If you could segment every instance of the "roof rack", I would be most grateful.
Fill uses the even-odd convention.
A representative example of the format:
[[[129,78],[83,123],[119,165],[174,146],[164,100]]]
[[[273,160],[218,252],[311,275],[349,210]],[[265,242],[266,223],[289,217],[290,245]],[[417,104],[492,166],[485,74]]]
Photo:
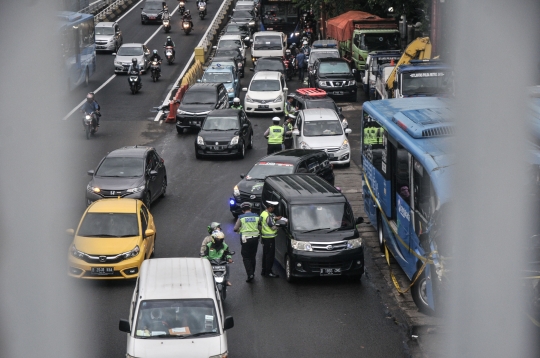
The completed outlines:
[[[296,90],[296,93],[302,96],[312,98],[322,98],[327,96],[327,92],[321,89],[317,88],[301,88]]]

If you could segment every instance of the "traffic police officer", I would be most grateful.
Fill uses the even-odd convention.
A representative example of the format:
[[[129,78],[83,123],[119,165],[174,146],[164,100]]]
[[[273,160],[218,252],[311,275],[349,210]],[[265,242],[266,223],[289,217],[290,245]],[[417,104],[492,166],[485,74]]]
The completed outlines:
[[[279,220],[283,218],[280,216],[275,217],[273,213],[279,202],[270,201],[266,201],[267,205],[266,209],[262,212],[260,217],[261,233],[261,241],[263,245],[263,249],[262,270],[261,275],[272,278],[279,278],[278,274],[273,273],[272,269],[275,257],[275,239],[278,229],[274,220]]]
[[[251,203],[245,201],[241,206],[243,213],[239,216],[233,231],[241,233],[241,245],[242,247],[241,252],[245,269],[248,276],[246,282],[251,282],[254,278],[256,262],[256,255],[258,247],[258,241],[260,234],[259,228],[260,218],[257,214],[251,212]]]
[[[273,125],[268,128],[264,133],[264,137],[268,139],[268,146],[267,153],[268,155],[282,150],[284,131],[283,127],[279,126],[280,119],[281,118],[277,117],[272,118]]]
[[[285,130],[283,144],[284,145],[284,149],[291,149],[293,144],[293,139],[292,135],[293,127],[293,119],[289,117],[290,118],[286,118],[284,125],[284,132]]]

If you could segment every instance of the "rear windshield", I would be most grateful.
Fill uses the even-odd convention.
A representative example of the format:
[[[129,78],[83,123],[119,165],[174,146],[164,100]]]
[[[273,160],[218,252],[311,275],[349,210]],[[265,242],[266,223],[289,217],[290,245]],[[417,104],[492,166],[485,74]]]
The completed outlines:
[[[205,72],[201,80],[204,84],[204,82],[215,83],[231,83],[233,80],[232,75],[231,73],[219,72]]]
[[[217,99],[216,91],[188,91],[183,97],[182,104],[215,104]]]
[[[114,35],[114,29],[111,27],[96,27],[95,30],[96,31],[95,34],[98,35]]]
[[[253,82],[252,80],[250,87],[250,91],[280,91],[280,82],[277,80],[254,80]]]
[[[84,218],[78,231],[77,235],[85,237],[125,237],[138,236],[139,232],[138,219],[136,214],[122,213],[87,213]]]
[[[219,48],[227,49],[230,48],[238,48],[242,47],[240,40],[221,40],[218,45]]]
[[[139,56],[143,54],[143,52],[142,47],[126,47],[122,46],[119,50],[117,54],[119,55],[117,56]]]
[[[320,73],[331,74],[349,74],[350,70],[348,64],[343,62],[322,62],[319,67],[319,71]]]
[[[254,42],[253,48],[256,50],[280,50],[282,49],[282,45],[281,36],[277,35],[271,36],[267,36],[264,35],[260,36],[256,36]]]
[[[249,11],[242,10],[240,11],[234,11],[233,14],[233,18],[251,18],[253,17]]]
[[[240,50],[238,49],[217,49],[216,52],[216,56],[218,55],[225,56],[223,57],[227,56],[238,57],[240,53]]]
[[[312,63],[316,60],[320,58],[340,58],[339,51],[312,51],[308,60]]]
[[[277,60],[259,59],[257,62],[256,66],[256,70],[259,71],[280,71],[284,70],[284,66],[282,61],[281,60],[281,59]]]

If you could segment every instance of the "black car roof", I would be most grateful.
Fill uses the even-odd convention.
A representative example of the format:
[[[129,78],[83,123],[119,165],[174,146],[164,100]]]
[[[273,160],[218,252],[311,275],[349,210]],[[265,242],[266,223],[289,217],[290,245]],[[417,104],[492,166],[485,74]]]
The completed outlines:
[[[146,146],[127,146],[115,150],[110,152],[107,156],[108,157],[144,157],[144,154],[148,151],[154,148]]]
[[[290,204],[313,204],[336,203],[343,203],[347,201],[343,194],[325,180],[316,175],[311,173],[305,174],[292,174],[268,176],[264,181],[278,191]]]
[[[223,117],[238,117],[239,111],[236,109],[229,108],[227,109],[218,109],[211,111],[208,115],[208,117],[216,116]]]
[[[289,149],[263,157],[259,161],[285,162],[292,163],[296,163],[300,161],[304,158],[312,155],[318,153],[324,153],[324,150],[306,149]]]
[[[220,83],[196,83],[194,84],[188,88],[188,91],[199,91],[204,92],[211,91],[215,92],[217,87],[223,84]]]

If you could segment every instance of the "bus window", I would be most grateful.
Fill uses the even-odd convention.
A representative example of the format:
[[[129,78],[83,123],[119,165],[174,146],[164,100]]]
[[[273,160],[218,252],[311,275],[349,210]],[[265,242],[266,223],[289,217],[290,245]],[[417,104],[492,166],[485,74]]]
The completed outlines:
[[[389,178],[389,172],[387,166],[387,141],[384,128],[377,122],[366,112],[363,113],[363,135],[362,140],[363,150],[363,154],[384,177]]]
[[[410,205],[410,176],[409,159],[410,155],[408,151],[404,149],[402,145],[398,143],[396,155],[395,180],[396,186],[395,186],[397,194],[403,199]]]
[[[414,187],[413,195],[414,199],[415,217],[415,230],[417,235],[422,234],[425,230],[428,223],[436,208],[436,196],[428,173],[418,161],[413,160],[413,165],[414,169],[413,173]]]

